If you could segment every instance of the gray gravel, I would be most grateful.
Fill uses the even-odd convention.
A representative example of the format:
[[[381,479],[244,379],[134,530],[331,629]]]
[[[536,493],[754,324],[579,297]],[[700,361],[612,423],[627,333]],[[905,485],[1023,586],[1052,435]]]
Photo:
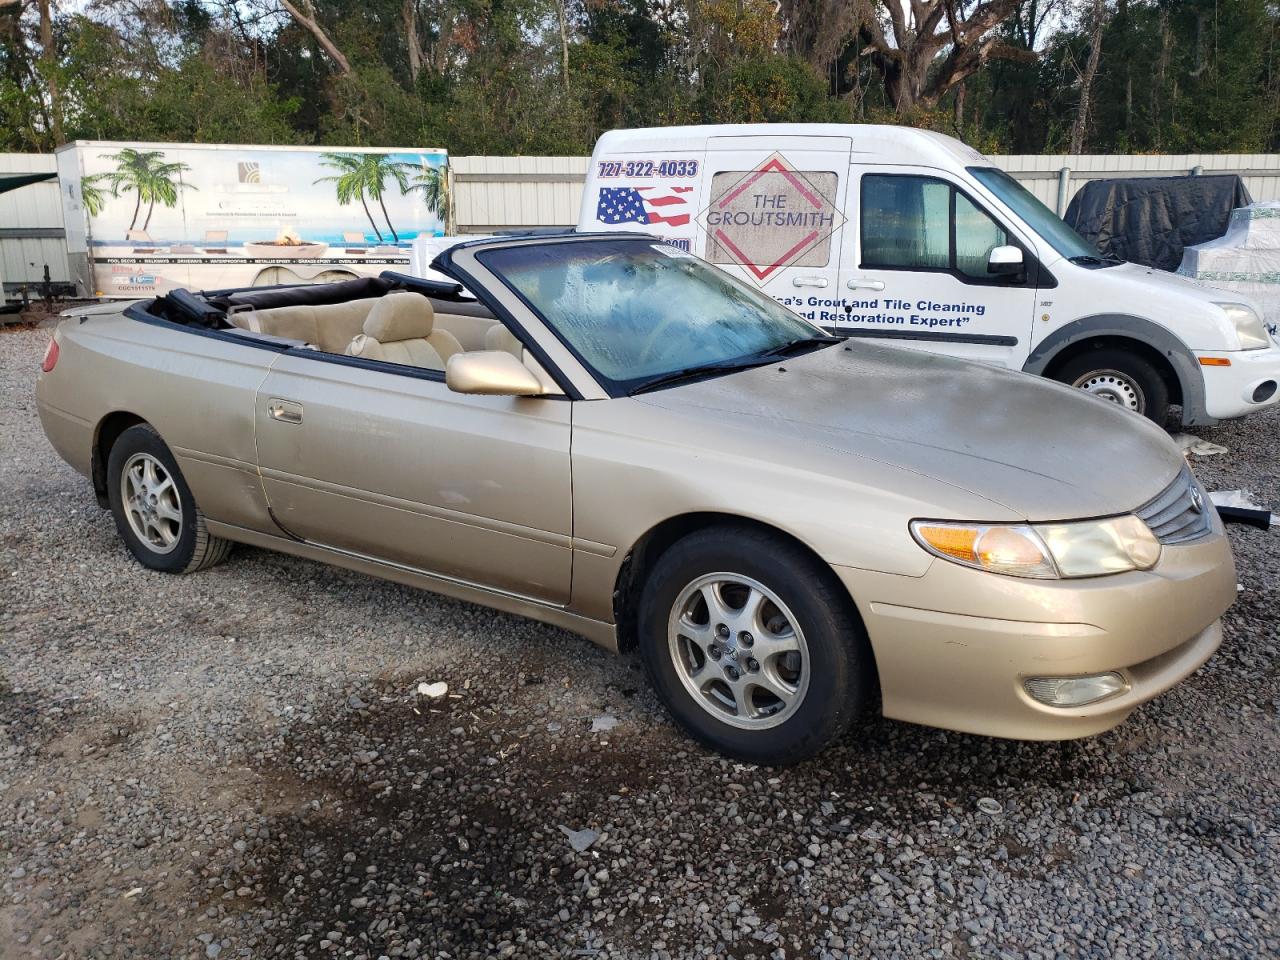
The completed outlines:
[[[151,573],[131,562],[85,481],[57,458],[39,431],[31,388],[48,331],[0,331],[0,957],[710,957],[723,958],[1280,956],[1277,610],[1279,533],[1232,529],[1244,592],[1228,619],[1225,647],[1200,673],[1102,738],[1062,744],[1005,743],[874,719],[815,762],[782,771],[739,765],[699,750],[669,726],[633,658],[615,658],[554,629],[324,566],[239,547],[228,564],[185,579]],[[1245,487],[1265,503],[1280,500],[1280,413],[1198,432],[1231,450],[1194,464],[1211,489]],[[438,700],[419,695],[418,684],[445,680],[450,692]]]

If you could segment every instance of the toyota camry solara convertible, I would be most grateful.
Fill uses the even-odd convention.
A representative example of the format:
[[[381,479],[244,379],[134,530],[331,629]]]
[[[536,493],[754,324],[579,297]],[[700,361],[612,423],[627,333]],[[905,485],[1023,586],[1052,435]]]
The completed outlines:
[[[394,275],[314,286],[171,294],[121,309],[103,305],[71,314],[54,333],[36,392],[44,428],[60,455],[89,477],[133,556],[151,570],[190,574],[225,559],[234,541],[313,558],[556,624],[614,650],[638,649],[660,697],[687,732],[730,756],[772,765],[813,755],[876,704],[888,717],[1004,738],[1059,739],[1100,733],[1198,668],[1221,642],[1220,618],[1237,591],[1232,559],[1220,522],[1174,444],[1155,426],[1121,408],[1041,379],[871,342],[837,340],[702,260],[643,236],[602,234],[484,241],[447,250],[434,265],[457,285]]]

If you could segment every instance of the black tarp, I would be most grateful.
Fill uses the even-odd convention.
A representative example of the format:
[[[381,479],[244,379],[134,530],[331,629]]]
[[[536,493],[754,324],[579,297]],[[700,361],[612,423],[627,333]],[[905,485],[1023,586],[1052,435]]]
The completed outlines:
[[[1185,247],[1221,237],[1226,231],[1232,210],[1253,202],[1239,175],[1207,175],[1099,180],[1088,183],[1073,198],[1063,220],[1102,252],[1132,262],[1171,271],[1179,268]]]

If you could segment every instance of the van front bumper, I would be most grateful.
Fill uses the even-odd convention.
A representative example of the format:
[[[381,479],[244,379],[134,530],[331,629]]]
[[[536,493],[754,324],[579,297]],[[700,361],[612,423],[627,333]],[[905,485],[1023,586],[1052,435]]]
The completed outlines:
[[[1236,418],[1270,407],[1280,401],[1280,348],[1271,347],[1257,350],[1214,352],[1197,351],[1195,355],[1198,361],[1229,361],[1229,366],[1200,364],[1204,385],[1204,411],[1211,417],[1218,420]]]
[[[1093,735],[1118,725],[1136,708],[1178,683],[1206,662],[1222,641],[1220,617],[1236,598],[1236,576],[1229,546],[1216,521],[1211,536],[1197,543],[1164,548],[1160,562],[1150,571],[1076,580],[1039,581],[994,575],[937,559],[922,577],[912,578],[840,567],[834,568],[857,603],[873,647],[886,717],[982,735],[1031,740],[1061,740]],[[1091,677],[1114,672],[1124,679],[1124,690],[1084,706],[1052,706],[1033,698],[1025,683],[1030,679]]]

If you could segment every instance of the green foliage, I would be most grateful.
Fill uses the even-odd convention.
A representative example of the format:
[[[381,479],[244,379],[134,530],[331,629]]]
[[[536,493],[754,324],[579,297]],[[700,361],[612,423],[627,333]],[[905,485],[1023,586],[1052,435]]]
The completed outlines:
[[[927,110],[895,112],[852,20],[839,20],[849,32],[821,72],[796,52],[782,16],[830,8],[810,0],[562,0],[411,0],[420,56],[410,58],[403,0],[314,0],[315,18],[352,67],[341,71],[306,26],[291,19],[275,0],[99,0],[53,20],[54,49],[43,51],[34,4],[10,5],[0,17],[0,150],[51,150],[61,140],[84,139],[444,147],[456,154],[584,154],[608,128],[681,123],[809,121],[907,123],[957,135],[985,152],[1063,151],[1080,101],[1080,70],[1088,55],[1089,31],[1077,20],[1092,4],[1067,0],[1056,32],[1027,50],[1033,0],[1002,29],[1000,43],[1022,57],[993,59]],[[1273,0],[1111,0],[1085,149],[1091,152],[1253,152],[1280,146],[1280,14]],[[333,168],[335,190],[366,207],[375,234],[397,235],[378,210],[384,189],[414,189],[442,214],[449,207],[445,184],[430,172]],[[167,202],[165,191],[107,180],[86,185],[86,203],[99,203],[112,191],[136,192],[140,209]]]

